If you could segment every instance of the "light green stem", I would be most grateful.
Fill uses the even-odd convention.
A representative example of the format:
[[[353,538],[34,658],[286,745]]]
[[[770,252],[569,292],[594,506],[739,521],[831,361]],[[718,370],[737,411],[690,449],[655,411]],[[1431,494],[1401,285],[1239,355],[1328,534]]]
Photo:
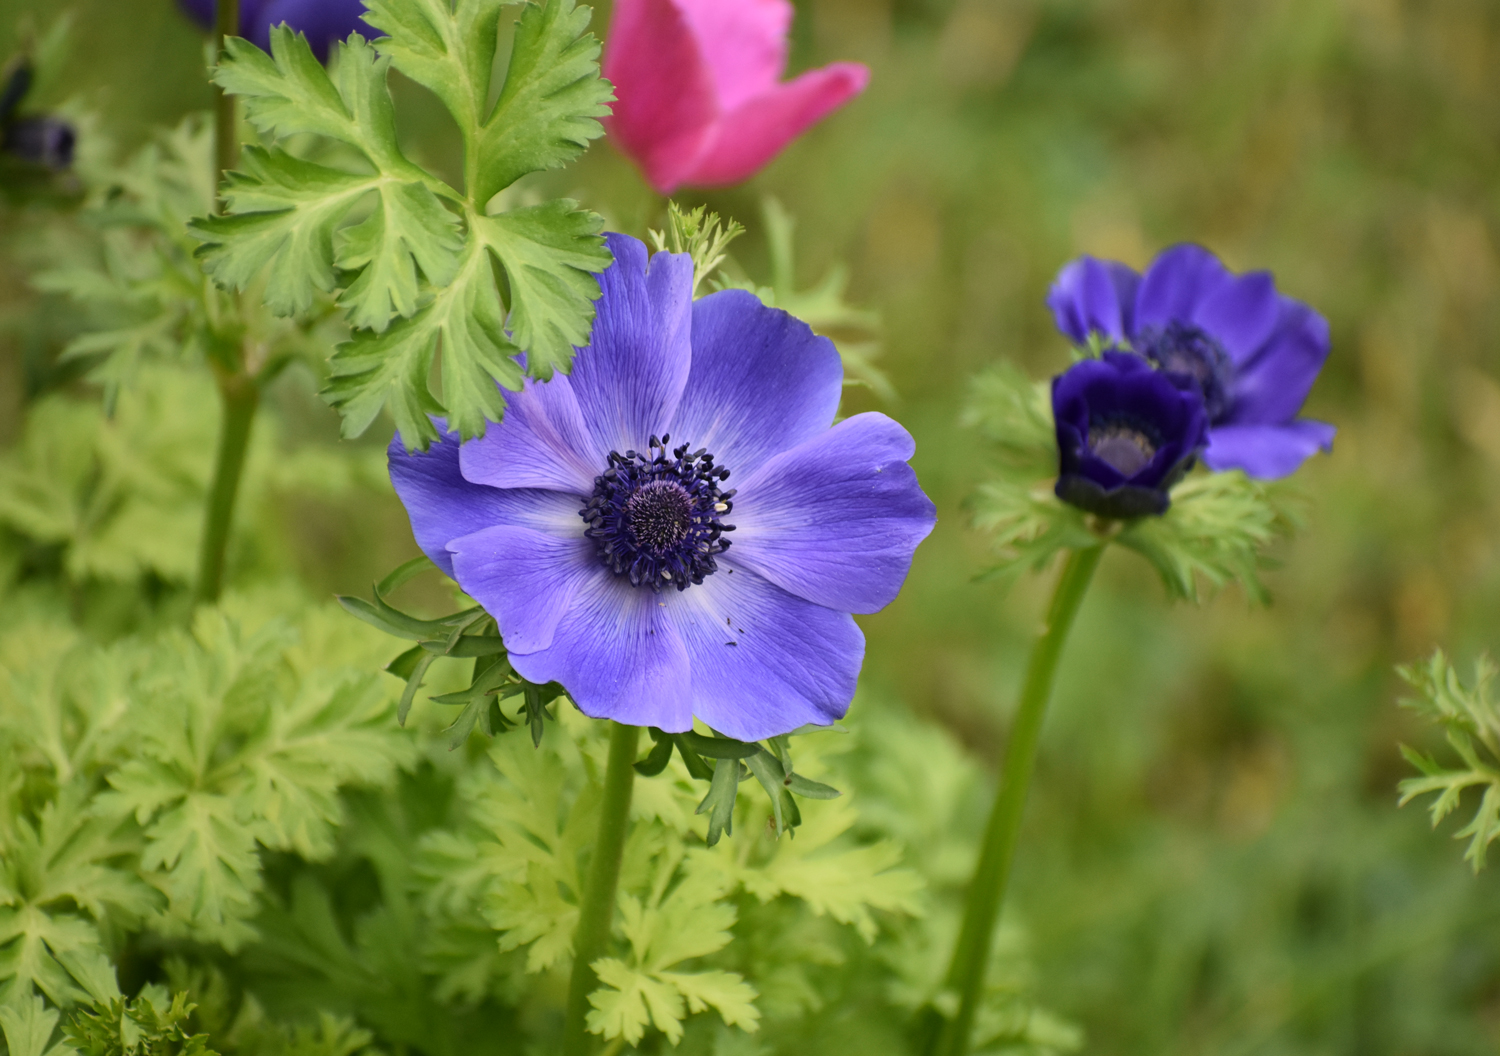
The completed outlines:
[[[961,929],[946,981],[947,988],[959,994],[957,1014],[941,1026],[936,1051],[942,1056],[964,1056],[968,1052],[976,1010],[983,990],[995,926],[1003,902],[1034,764],[1043,717],[1051,694],[1060,654],[1104,549],[1103,544],[1071,552],[1058,579],[1045,624],[1030,655],[1018,708],[1005,753],[1000,787],[987,826],[979,859],[967,896]]]
[[[221,429],[201,540],[195,600],[200,603],[216,603],[222,591],[227,547],[238,490],[260,394],[259,381],[247,372],[242,353],[215,369],[221,398]],[[222,187],[225,174],[237,164],[239,155],[236,103],[234,96],[215,85],[215,184]],[[217,0],[214,40],[214,57],[222,56],[225,37],[239,35],[240,0]]]
[[[242,371],[219,374],[222,417],[218,449],[200,546],[199,572],[195,600],[200,603],[212,603],[218,600],[222,589],[227,548],[234,509],[260,393],[258,381]]]
[[[612,723],[608,760],[594,854],[591,861],[574,942],[574,959],[564,1026],[563,1056],[588,1056],[595,1042],[585,1027],[590,995],[598,985],[593,963],[604,954],[610,934],[628,821],[640,727]]]

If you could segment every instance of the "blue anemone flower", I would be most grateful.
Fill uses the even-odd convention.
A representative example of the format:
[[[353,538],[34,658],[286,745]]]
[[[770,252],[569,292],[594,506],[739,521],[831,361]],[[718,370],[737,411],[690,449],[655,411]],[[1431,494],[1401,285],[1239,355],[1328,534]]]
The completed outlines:
[[[482,437],[462,444],[449,432],[426,453],[407,453],[398,438],[389,449],[391,475],[421,548],[495,618],[516,671],[533,682],[558,681],[586,715],[681,732],[691,728],[694,716],[729,736],[752,741],[837,719],[847,711],[863,656],[865,640],[850,613],[872,613],[895,599],[917,546],[935,524],[935,510],[907,463],[915,444],[904,428],[881,413],[862,413],[833,425],[843,383],[838,350],[800,321],[743,291],[728,290],[693,301],[693,263],[688,255],[655,254],[633,238],[609,235],[614,263],[603,272],[591,344],[578,351],[571,371],[506,394],[507,414]]]
[[[365,10],[363,0],[240,0],[240,34],[264,50],[269,50],[270,28],[284,23],[306,36],[312,48],[320,59],[326,59],[331,44],[356,32],[368,37],[372,33],[362,20]],[[210,28],[215,24],[216,0],[180,0],[181,6],[193,19],[205,28]]]
[[[1254,478],[1273,479],[1288,475],[1318,450],[1330,451],[1336,428],[1329,424],[1297,416],[1330,350],[1328,323],[1307,305],[1279,293],[1268,271],[1234,275],[1209,251],[1196,245],[1179,245],[1161,252],[1142,276],[1120,263],[1084,256],[1068,264],[1059,274],[1046,300],[1060,330],[1081,345],[1096,332],[1113,344],[1130,348],[1161,368],[1189,375],[1200,385],[1209,419],[1209,442],[1202,459],[1214,470],[1241,469]]]
[[[1092,513],[1109,518],[1124,519],[1164,513],[1170,505],[1169,490],[1190,467],[1208,438],[1208,418],[1197,385],[1183,375],[1155,370],[1139,356],[1107,350],[1099,360],[1083,360],[1053,380],[1052,399],[1061,470],[1055,490],[1059,498]]]

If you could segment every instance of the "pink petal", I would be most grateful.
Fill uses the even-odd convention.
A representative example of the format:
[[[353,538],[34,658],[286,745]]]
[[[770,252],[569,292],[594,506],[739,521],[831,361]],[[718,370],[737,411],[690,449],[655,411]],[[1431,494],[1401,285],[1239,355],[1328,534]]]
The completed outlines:
[[[701,185],[721,185],[737,183],[752,176],[806,129],[861,92],[869,81],[869,68],[857,63],[838,63],[810,72],[754,98],[722,118],[713,128],[713,136],[705,145],[696,164],[678,181]]]
[[[676,4],[697,42],[714,82],[720,110],[728,113],[751,99],[774,88],[785,69],[788,37],[793,17],[793,6],[786,0],[676,0]]]
[[[603,56],[602,73],[614,86],[617,99],[604,125],[618,146],[642,167],[649,182],[662,194],[671,194],[702,151],[719,111],[714,81],[698,43],[678,5],[671,0],[617,0]]]

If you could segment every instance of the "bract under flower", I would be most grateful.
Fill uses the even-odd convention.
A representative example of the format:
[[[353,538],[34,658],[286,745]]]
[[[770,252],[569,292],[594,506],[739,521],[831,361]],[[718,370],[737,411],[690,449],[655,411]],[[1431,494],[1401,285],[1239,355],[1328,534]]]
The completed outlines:
[[[1197,387],[1181,375],[1153,370],[1141,357],[1125,353],[1105,352],[1100,360],[1082,360],[1053,381],[1052,399],[1061,470],[1055,490],[1060,499],[1100,516],[1123,519],[1164,513],[1170,505],[1169,490],[1191,466],[1207,438],[1207,417]]]
[[[1202,456],[1214,470],[1241,469],[1254,478],[1271,479],[1289,475],[1317,450],[1330,450],[1335,431],[1333,425],[1297,416],[1330,349],[1327,321],[1306,305],[1278,292],[1267,271],[1234,276],[1210,251],[1194,245],[1180,245],[1161,252],[1142,276],[1120,263],[1084,256],[1068,264],[1059,274],[1047,298],[1060,330],[1081,345],[1096,333],[1115,345],[1127,347],[1164,369],[1188,375],[1201,387],[1209,415],[1209,443]]]
[[[398,438],[390,448],[391,475],[422,549],[495,617],[515,669],[533,682],[559,681],[587,715],[676,731],[691,729],[694,716],[731,737],[754,740],[842,717],[852,696],[863,655],[863,637],[850,614],[874,612],[893,600],[936,513],[907,464],[915,444],[904,428],[882,414],[862,413],[833,426],[843,380],[837,350],[795,318],[733,289],[692,300],[693,263],[687,255],[648,254],[638,241],[613,234],[590,346],[579,350],[571,372],[508,394],[505,419],[462,447],[450,432],[426,453],[407,453]]]
[[[745,180],[768,163],[798,135],[862,91],[869,80],[869,69],[858,63],[838,62],[781,84],[793,11],[787,0],[616,0],[601,72],[615,87],[617,100],[604,124],[617,145],[643,168],[649,182],[662,194],[671,194],[680,184],[725,185]]]
[[[371,37],[371,30],[362,20],[365,8],[362,0],[240,0],[240,34],[263,50],[270,50],[270,28],[284,23],[306,36],[314,52],[321,59],[326,59],[331,44],[355,32]],[[211,28],[215,22],[216,0],[178,0],[185,11],[204,28]]]

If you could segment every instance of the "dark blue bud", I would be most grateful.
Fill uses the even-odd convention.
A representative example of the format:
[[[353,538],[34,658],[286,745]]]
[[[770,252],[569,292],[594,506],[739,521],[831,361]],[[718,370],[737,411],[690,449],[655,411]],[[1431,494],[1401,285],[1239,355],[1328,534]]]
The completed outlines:
[[[1143,358],[1130,354],[1107,351],[1100,360],[1084,360],[1053,380],[1052,397],[1061,471],[1055,490],[1060,499],[1099,516],[1120,519],[1162,514],[1170,505],[1169,489],[1183,476],[1207,441],[1208,420],[1199,384],[1183,374],[1155,370]]]

